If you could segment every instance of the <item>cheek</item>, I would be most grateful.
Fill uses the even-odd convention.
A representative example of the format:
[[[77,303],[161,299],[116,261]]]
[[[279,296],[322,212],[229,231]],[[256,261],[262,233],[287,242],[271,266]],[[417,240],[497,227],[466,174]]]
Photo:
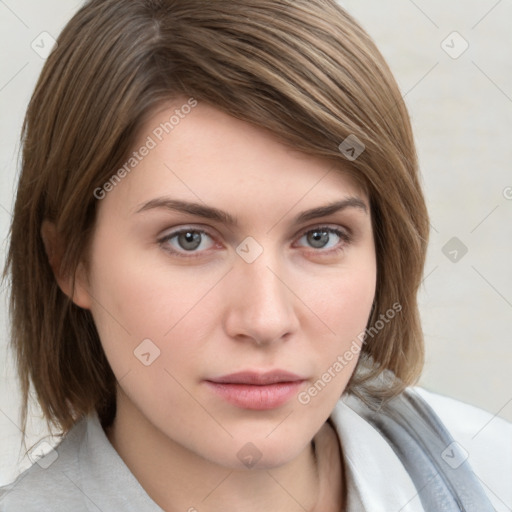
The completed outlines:
[[[176,360],[185,361],[193,360],[193,343],[182,343],[193,334],[194,339],[207,338],[200,333],[205,330],[213,311],[204,311],[202,302],[222,275],[222,271],[214,268],[202,273],[183,267],[171,267],[160,254],[156,259],[153,252],[142,253],[131,248],[113,235],[107,236],[98,233],[94,250],[93,271],[90,276],[91,295],[94,299],[91,310],[105,352],[115,374],[119,378],[131,371],[139,371],[141,365],[154,360],[157,367],[167,361],[166,367]],[[179,337],[180,343],[175,342]]]
[[[333,344],[340,349],[345,343],[365,329],[375,295],[376,283],[376,271],[375,258],[372,250],[361,254],[356,265],[349,261],[346,265],[323,275],[318,280],[313,279],[301,285],[301,292],[312,313],[324,322],[324,331],[330,331],[332,345],[332,338],[338,340]],[[329,343],[327,335],[324,340]]]
[[[323,286],[314,293],[303,287],[304,301],[311,311],[306,313],[311,320],[302,322],[310,342],[311,351],[317,372],[314,389],[306,390],[299,402],[312,408],[333,407],[345,388],[358,362],[363,339],[375,294],[376,280],[376,271],[373,258],[370,253],[368,261],[358,267],[352,267],[333,274],[327,279],[322,280]]]
[[[93,250],[92,270],[90,281],[91,290],[96,302],[93,312],[101,324],[115,322],[135,337],[148,336],[151,332],[143,332],[150,327],[153,333],[164,329],[164,324],[171,322],[172,318],[165,319],[170,310],[163,311],[166,303],[172,303],[175,308],[180,306],[180,301],[175,301],[178,295],[186,300],[179,279],[175,282],[174,289],[167,286],[162,265],[155,265],[148,251],[142,251],[129,242],[129,236],[116,236],[115,226],[103,231],[100,229],[96,235]],[[161,325],[154,320],[161,318]]]

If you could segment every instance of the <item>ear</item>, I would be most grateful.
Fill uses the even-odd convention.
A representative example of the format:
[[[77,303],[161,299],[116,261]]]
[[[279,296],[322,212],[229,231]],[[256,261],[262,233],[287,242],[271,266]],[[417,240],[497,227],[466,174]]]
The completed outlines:
[[[61,290],[65,294],[78,306],[85,309],[90,309],[91,303],[91,297],[88,291],[88,285],[86,273],[83,263],[80,263],[74,276],[63,272],[61,265],[65,247],[62,240],[57,231],[55,224],[47,220],[44,220],[41,227],[41,235],[44,245],[47,257],[57,283]],[[75,286],[73,291],[73,276],[75,279]]]

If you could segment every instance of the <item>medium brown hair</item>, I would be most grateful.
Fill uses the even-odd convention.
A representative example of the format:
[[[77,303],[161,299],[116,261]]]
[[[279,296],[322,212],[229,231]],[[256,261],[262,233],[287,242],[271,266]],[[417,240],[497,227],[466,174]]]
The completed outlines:
[[[347,390],[364,389],[375,375],[392,372],[395,379],[380,392],[390,398],[417,380],[423,361],[423,342],[416,297],[423,271],[429,224],[419,180],[418,165],[408,114],[396,83],[386,63],[367,33],[333,0],[91,0],[71,20],[60,35],[57,46],[46,62],[27,110],[23,131],[22,165],[12,224],[6,273],[11,279],[12,344],[15,350],[23,394],[22,425],[26,426],[28,397],[32,385],[47,422],[67,432],[82,415],[97,411],[105,427],[115,416],[115,378],[105,356],[90,312],[76,306],[58,287],[41,238],[42,220],[53,221],[63,241],[62,269],[72,276],[86,253],[93,231],[98,202],[93,193],[123,164],[149,114],[162,103],[182,95],[209,103],[231,115],[262,127],[293,148],[332,161],[334,165],[356,178],[369,194],[377,258],[377,284],[374,304],[367,326],[371,327],[398,302],[402,311],[365,341],[358,365]],[[356,137],[366,149],[353,161],[338,148],[348,136]]]

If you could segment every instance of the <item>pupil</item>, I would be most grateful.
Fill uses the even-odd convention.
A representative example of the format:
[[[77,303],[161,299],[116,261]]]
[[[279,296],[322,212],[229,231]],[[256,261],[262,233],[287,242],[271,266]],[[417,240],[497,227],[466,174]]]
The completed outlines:
[[[314,231],[308,235],[308,241],[310,245],[316,248],[321,248],[325,246],[328,242],[329,238],[329,233],[326,231]]]
[[[181,247],[186,250],[191,250],[195,249],[200,245],[201,241],[201,234],[197,232],[187,232],[179,235],[178,240]]]

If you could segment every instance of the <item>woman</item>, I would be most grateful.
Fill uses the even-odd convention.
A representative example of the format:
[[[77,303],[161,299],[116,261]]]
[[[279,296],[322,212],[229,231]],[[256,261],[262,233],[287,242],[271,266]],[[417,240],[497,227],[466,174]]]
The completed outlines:
[[[1,510],[138,510],[416,511],[489,510],[510,505],[511,425],[494,418],[480,435],[484,445],[470,453],[453,436],[491,418],[462,404],[411,388],[422,370],[423,342],[416,297],[423,270],[429,227],[408,115],[396,84],[378,50],[357,23],[332,0],[244,0],[240,2],[187,0],[92,0],[67,24],[46,64],[29,107],[24,128],[23,164],[14,214],[7,270],[12,280],[13,345],[17,354],[26,409],[31,382],[46,419],[65,436],[59,446],[0,492]],[[494,467],[469,465],[492,452]]]

